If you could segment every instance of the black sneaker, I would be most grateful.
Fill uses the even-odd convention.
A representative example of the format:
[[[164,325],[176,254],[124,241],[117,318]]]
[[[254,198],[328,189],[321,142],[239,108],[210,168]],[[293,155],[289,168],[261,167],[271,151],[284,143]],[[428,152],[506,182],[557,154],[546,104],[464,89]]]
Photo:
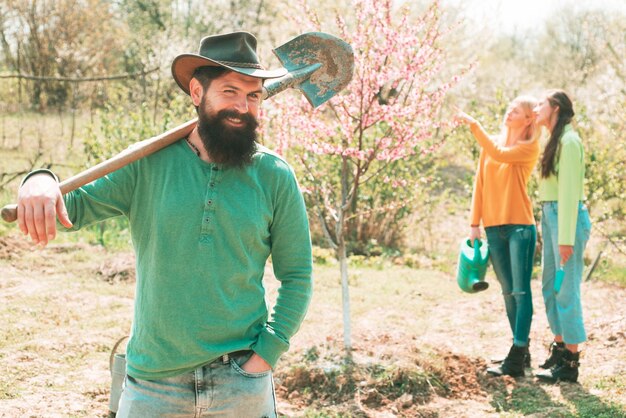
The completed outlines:
[[[496,376],[508,375],[514,377],[524,376],[524,370],[527,347],[521,347],[513,345],[508,354],[500,366],[492,367],[487,369],[487,373]]]
[[[559,359],[563,356],[564,351],[566,351],[565,344],[562,342],[552,342],[549,349],[549,356],[543,364],[539,365],[539,367],[545,369],[549,369],[553,367],[558,364]]]
[[[527,369],[531,367],[531,355],[529,350],[529,346],[527,346],[523,348],[527,349],[526,350],[524,361],[524,365]],[[493,358],[489,361],[493,364],[499,364],[503,363],[506,357],[500,357],[498,358]]]
[[[573,353],[568,350],[564,350],[564,352],[559,360],[558,364],[547,370],[537,373],[536,377],[542,380],[553,382],[562,381],[573,382],[577,382],[579,365],[579,352]]]

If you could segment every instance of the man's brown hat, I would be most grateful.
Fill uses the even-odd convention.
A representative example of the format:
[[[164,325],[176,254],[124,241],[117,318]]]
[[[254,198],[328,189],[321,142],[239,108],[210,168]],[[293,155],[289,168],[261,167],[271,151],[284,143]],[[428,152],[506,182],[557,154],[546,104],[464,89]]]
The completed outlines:
[[[231,33],[209,36],[201,40],[198,54],[181,54],[174,59],[171,69],[173,77],[182,90],[189,94],[189,83],[196,69],[203,66],[220,66],[242,74],[257,78],[266,79],[282,77],[287,73],[286,69],[265,70],[259,61],[256,51],[257,40],[253,35],[247,32],[235,32]]]

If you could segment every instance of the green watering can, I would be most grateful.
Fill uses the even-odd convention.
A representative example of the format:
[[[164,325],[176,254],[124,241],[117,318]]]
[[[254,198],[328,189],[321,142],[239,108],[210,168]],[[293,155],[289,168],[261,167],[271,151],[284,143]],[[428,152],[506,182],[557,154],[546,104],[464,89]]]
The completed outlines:
[[[487,289],[490,285],[484,281],[488,264],[489,249],[486,241],[478,240],[474,241],[473,247],[469,239],[464,239],[461,244],[460,254],[457,271],[457,282],[462,291],[469,293],[475,293]]]

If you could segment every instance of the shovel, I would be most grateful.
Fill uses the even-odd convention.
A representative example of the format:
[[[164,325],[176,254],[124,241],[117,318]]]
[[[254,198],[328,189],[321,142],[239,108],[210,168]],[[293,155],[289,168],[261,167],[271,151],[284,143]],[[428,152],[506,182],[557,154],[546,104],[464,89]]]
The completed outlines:
[[[273,51],[284,67],[288,70],[288,74],[277,80],[269,83],[263,88],[267,98],[285,89],[291,87],[300,90],[312,106],[316,108],[327,101],[348,85],[352,77],[354,69],[354,55],[351,46],[345,42],[329,34],[318,32],[313,32],[300,35],[275,49]]]
[[[276,55],[288,72],[285,76],[268,82],[263,88],[263,99],[271,97],[288,88],[299,89],[314,108],[323,104],[348,85],[352,77],[354,69],[354,55],[351,46],[339,38],[320,32],[310,32],[298,36],[273,50]],[[197,118],[159,135],[134,144],[118,154],[60,183],[61,194],[65,194],[174,143],[190,134],[197,124]],[[14,222],[17,218],[17,204],[9,204],[2,208],[1,215],[6,222]]]

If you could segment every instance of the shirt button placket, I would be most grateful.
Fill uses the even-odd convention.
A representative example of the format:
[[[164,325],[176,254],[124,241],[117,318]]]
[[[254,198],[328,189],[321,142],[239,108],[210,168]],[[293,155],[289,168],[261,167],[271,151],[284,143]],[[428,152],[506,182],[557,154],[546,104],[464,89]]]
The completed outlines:
[[[212,219],[214,215],[214,198],[215,194],[216,178],[219,172],[216,167],[213,167],[210,172],[210,177],[206,193],[206,198],[202,222],[202,233],[204,237],[210,234],[212,227]]]

